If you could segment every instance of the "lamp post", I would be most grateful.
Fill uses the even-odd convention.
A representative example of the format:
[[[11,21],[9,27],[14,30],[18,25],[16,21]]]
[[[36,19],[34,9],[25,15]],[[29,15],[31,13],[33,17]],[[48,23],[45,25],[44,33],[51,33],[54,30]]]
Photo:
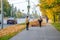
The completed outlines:
[[[3,0],[1,0],[1,12],[2,16],[1,25],[1,29],[3,29]]]
[[[28,12],[27,13],[29,17],[30,11],[30,0],[28,0],[28,4],[27,9],[28,7]]]

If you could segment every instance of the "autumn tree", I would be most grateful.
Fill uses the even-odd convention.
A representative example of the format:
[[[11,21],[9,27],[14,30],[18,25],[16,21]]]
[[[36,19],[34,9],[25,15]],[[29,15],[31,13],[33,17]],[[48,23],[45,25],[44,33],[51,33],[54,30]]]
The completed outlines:
[[[39,4],[41,12],[42,12],[42,14],[46,15],[50,18],[48,19],[54,19],[54,23],[57,19],[58,20],[60,21],[60,0],[40,0],[40,4]]]

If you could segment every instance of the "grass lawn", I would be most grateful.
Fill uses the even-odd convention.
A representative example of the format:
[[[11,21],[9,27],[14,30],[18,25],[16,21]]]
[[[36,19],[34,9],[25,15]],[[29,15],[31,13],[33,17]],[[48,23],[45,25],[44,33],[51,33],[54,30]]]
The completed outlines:
[[[53,24],[55,28],[59,31],[60,31],[60,23],[52,23],[52,26]]]
[[[0,40],[8,40],[12,37],[18,33],[18,32],[14,33],[13,33],[9,35],[6,35],[2,37],[0,37]]]
[[[11,33],[7,35],[0,37],[0,40],[8,40],[17,34],[25,29],[25,27],[21,29],[16,32]],[[22,24],[18,24],[15,26],[24,25],[25,25],[25,23],[20,23]]]
[[[24,30],[23,28],[22,30],[12,33],[8,35],[6,35],[2,37],[0,37],[0,40],[8,40],[20,32]]]

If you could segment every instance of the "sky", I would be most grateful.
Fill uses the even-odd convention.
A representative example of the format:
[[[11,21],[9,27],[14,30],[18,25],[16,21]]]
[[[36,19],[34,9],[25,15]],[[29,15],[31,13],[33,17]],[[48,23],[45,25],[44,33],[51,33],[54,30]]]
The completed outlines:
[[[8,0],[8,2],[12,5],[13,3],[14,7],[17,7],[15,8],[20,9],[21,13],[23,9],[24,11],[25,12],[22,12],[27,14],[27,8],[28,2],[27,1],[29,0]],[[41,14],[39,7],[36,7],[37,4],[39,4],[39,0],[30,0],[30,13],[31,15],[33,10],[33,13],[36,9],[38,15],[42,15]]]

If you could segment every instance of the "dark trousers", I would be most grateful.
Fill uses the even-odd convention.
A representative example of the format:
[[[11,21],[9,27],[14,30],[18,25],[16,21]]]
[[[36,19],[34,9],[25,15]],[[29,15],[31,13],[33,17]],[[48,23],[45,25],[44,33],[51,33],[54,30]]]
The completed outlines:
[[[39,25],[41,28],[42,23],[43,22],[39,21]]]
[[[45,21],[48,23],[48,20]]]
[[[29,22],[27,23],[26,24],[26,30],[28,30],[29,26]]]

